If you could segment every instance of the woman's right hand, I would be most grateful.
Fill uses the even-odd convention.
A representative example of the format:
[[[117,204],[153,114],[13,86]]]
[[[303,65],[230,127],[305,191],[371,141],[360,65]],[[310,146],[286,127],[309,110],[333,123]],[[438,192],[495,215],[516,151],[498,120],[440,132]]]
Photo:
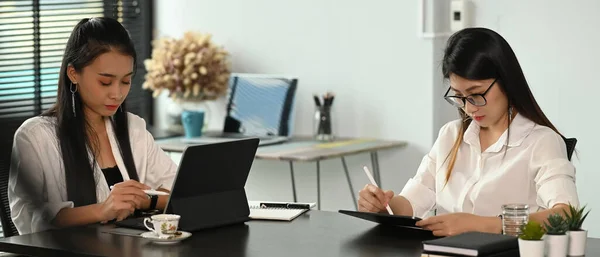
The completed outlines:
[[[99,214],[102,222],[109,221],[115,219],[118,221],[122,220],[134,213],[135,209],[141,209],[144,202],[148,200],[148,197],[143,190],[151,188],[135,180],[129,180],[114,185],[108,197],[104,202],[100,203],[100,212]]]
[[[367,184],[363,189],[359,191],[358,207],[358,211],[365,212],[373,212],[377,213],[382,212],[387,212],[386,207],[394,196],[394,192],[390,190],[384,191],[376,186],[372,184]]]

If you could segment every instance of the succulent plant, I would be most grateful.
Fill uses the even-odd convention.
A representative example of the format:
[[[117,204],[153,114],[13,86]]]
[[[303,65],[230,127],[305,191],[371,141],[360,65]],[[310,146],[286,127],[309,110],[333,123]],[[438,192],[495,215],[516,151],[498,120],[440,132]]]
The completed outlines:
[[[554,214],[549,215],[546,223],[544,226],[545,229],[547,234],[552,235],[564,235],[568,229],[569,227],[567,223],[565,218],[561,215],[557,213],[552,213]]]
[[[564,211],[565,215],[565,219],[568,225],[568,230],[573,231],[577,231],[582,230],[581,228],[583,223],[588,215],[590,210],[584,213],[586,206],[581,207],[583,208],[578,208],[570,204],[569,205],[569,211]]]
[[[521,226],[521,233],[518,237],[524,240],[541,240],[541,239],[546,232],[545,231],[541,224],[534,221],[529,221],[529,222]]]

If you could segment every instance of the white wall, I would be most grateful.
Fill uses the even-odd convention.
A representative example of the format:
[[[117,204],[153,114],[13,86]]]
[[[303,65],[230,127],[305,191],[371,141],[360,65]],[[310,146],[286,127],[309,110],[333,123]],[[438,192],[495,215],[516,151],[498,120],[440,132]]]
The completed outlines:
[[[336,93],[335,110],[337,134],[341,136],[358,137],[372,137],[408,141],[410,145],[402,150],[384,152],[380,157],[382,171],[386,187],[398,191],[403,187],[407,179],[413,175],[422,157],[431,146],[437,130],[433,128],[433,72],[439,72],[433,62],[433,41],[419,38],[417,34],[417,1],[384,0],[376,3],[357,0],[314,0],[292,1],[268,0],[224,0],[218,1],[198,0],[177,0],[173,1],[157,1],[156,16],[156,35],[181,36],[187,29],[212,33],[216,43],[224,45],[231,54],[234,72],[289,74],[299,77],[299,86],[296,98],[295,134],[308,135],[312,133],[313,93],[322,93],[329,89]],[[363,155],[349,161],[356,187],[361,187],[368,182],[360,170],[360,165],[368,163],[368,159]],[[165,127],[165,112],[170,100],[163,96],[157,101],[156,116],[159,127]],[[212,116],[210,127],[218,129],[222,127],[222,112]],[[343,181],[333,181],[331,186],[324,186],[325,190],[335,190],[346,187]],[[286,165],[261,167],[288,173]],[[323,172],[343,172],[338,162]],[[314,165],[300,165],[300,172],[314,172]],[[328,205],[333,209],[350,205]],[[222,106],[212,107],[213,112]],[[434,7],[428,6],[429,12]],[[443,101],[440,96],[436,101]]]
[[[264,0],[252,1],[234,0],[212,1],[177,0],[173,1],[157,1],[156,27],[158,35],[179,36],[185,31],[192,30],[212,33],[216,42],[223,45],[232,55],[233,71],[239,72],[287,74],[299,76],[299,90],[297,96],[297,115],[295,131],[299,134],[311,134],[313,105],[312,93],[333,90],[337,95],[335,108],[339,119],[338,134],[345,136],[371,136],[393,139],[411,139],[414,146],[424,150],[429,148],[431,143],[431,100],[424,96],[431,95],[432,72],[432,42],[416,37],[417,7],[416,2],[382,1],[376,4],[359,1],[337,1],[333,0],[291,1]],[[156,119],[162,120],[160,107]]]
[[[433,46],[431,63],[433,71],[432,86],[433,96],[432,94],[433,112],[433,123],[432,136],[434,140],[436,139],[442,126],[450,121],[458,118],[458,113],[456,109],[443,100],[443,96],[447,89],[447,83],[444,83],[442,72],[442,61],[445,47],[449,35],[442,36],[439,36],[432,39]],[[425,2],[430,4],[435,3],[432,11],[433,13],[433,18],[427,18],[427,20],[432,20],[433,30],[438,32],[438,34],[449,34],[450,26],[449,22],[450,16],[450,1],[445,1],[431,0]]]
[[[600,58],[600,1],[594,0],[567,1],[555,0],[505,0],[501,1],[489,0],[475,1],[477,25],[494,29],[504,36],[516,53],[535,97],[545,113],[558,129],[567,137],[576,137],[579,141],[577,145],[578,155],[574,161],[577,168],[577,184],[581,203],[593,209],[584,226],[590,230],[590,235],[594,237],[600,236],[600,200],[597,196],[600,177],[597,160],[598,152],[596,148],[600,145],[598,113],[598,101],[600,94],[598,71]]]

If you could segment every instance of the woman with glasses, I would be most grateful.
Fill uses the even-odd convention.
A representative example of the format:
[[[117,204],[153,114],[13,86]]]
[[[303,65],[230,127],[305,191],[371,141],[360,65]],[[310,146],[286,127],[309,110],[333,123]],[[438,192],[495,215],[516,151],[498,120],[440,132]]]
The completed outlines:
[[[424,217],[417,225],[432,231],[434,235],[444,236],[473,231],[502,233],[502,205],[513,203],[528,204],[530,211],[529,219],[542,223],[552,213],[561,213],[568,208],[568,204],[579,205],[575,181],[575,169],[568,157],[564,138],[544,114],[532,94],[515,54],[503,37],[491,30],[482,28],[468,28],[454,34],[448,41],[443,61],[443,75],[450,85],[443,98],[458,110],[462,119],[448,123],[441,128],[438,137],[431,150],[423,159],[414,177],[408,181],[400,194],[396,195],[391,191],[385,191],[371,184],[367,185],[360,191],[358,203],[359,211],[374,212],[386,212],[386,205],[390,206],[394,214]],[[435,216],[427,217],[434,210]]]

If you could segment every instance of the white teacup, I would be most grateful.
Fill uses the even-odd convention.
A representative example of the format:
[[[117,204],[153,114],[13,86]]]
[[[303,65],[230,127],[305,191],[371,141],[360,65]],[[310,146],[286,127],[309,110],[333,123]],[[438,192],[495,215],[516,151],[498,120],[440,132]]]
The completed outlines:
[[[149,218],[144,218],[144,225],[147,229],[156,233],[160,237],[166,237],[172,235],[176,233],[178,229],[178,224],[180,219],[180,215],[170,214],[161,214],[157,215],[154,215]],[[154,229],[148,226],[146,222],[153,224]]]

